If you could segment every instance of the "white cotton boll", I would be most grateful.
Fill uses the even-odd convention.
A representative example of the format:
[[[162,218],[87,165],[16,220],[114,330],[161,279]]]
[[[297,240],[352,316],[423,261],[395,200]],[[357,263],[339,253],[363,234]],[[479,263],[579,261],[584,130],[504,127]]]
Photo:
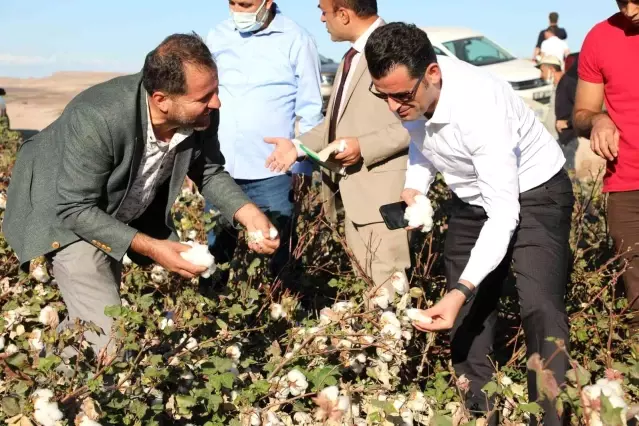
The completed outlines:
[[[240,345],[235,344],[230,346],[226,349],[226,356],[230,358],[235,361],[239,361],[241,357],[241,350],[239,346]]]
[[[387,363],[392,361],[393,359],[393,353],[380,347],[379,347],[375,349],[378,356],[381,361]]]
[[[402,426],[413,426],[414,424],[414,417],[412,411],[408,409],[405,409],[400,412],[400,416],[402,420]]]
[[[15,329],[15,332],[13,333],[13,337],[20,336],[22,336],[26,331],[26,330],[23,324],[19,324]]]
[[[384,287],[378,289],[376,295],[372,300],[375,305],[382,309],[387,309],[394,295],[390,292],[388,288]]]
[[[511,378],[505,375],[504,375],[501,377],[500,384],[503,386],[507,387],[513,384],[513,382]]]
[[[47,306],[42,309],[39,315],[39,320],[42,325],[48,326],[52,328],[56,328],[59,323],[59,319],[57,310],[51,306]]]
[[[395,340],[400,340],[402,337],[402,331],[400,327],[396,326],[393,324],[387,324],[382,328],[381,335],[389,337]]]
[[[597,385],[600,385],[601,391],[605,396],[610,397],[614,395],[623,398],[624,394],[620,381],[601,379],[597,381]]]
[[[249,243],[256,243],[258,244],[264,241],[265,238],[261,230],[258,230],[254,231],[248,232],[247,239]],[[269,230],[269,239],[273,240],[277,238],[279,234],[276,228],[272,227]]]
[[[199,275],[203,278],[208,278],[216,271],[216,266],[214,257],[210,252],[208,246],[192,241],[190,241],[184,244],[190,245],[191,247],[188,251],[180,253],[181,257],[185,260],[195,265],[205,267],[208,269]]]
[[[386,325],[388,324],[393,325],[397,327],[401,327],[401,324],[399,320],[393,312],[388,311],[383,313],[382,312],[381,318],[380,320],[382,325]]]
[[[270,411],[269,410],[266,414],[266,419],[265,426],[285,426],[284,424],[274,412]]]
[[[14,344],[9,344],[6,348],[5,353],[8,355],[12,355],[18,352],[19,351],[18,347]]]
[[[290,390],[290,394],[295,397],[302,395],[307,389],[309,385],[304,375],[298,370],[293,370],[287,374],[288,386]]]
[[[429,232],[433,226],[433,214],[434,214],[431,203],[425,195],[420,194],[415,197],[415,203],[412,205],[407,207],[405,213],[404,218],[409,221],[409,226],[415,228],[421,227],[421,232]]]
[[[336,386],[330,386],[325,388],[320,392],[320,396],[328,400],[336,403],[339,397],[339,388]]]
[[[405,330],[403,331],[402,332],[402,338],[408,342],[412,340],[413,334],[410,330]]]
[[[608,399],[613,408],[620,408],[624,409],[624,410],[628,408],[627,404],[623,398],[616,395],[611,395],[613,396],[608,397]]]
[[[422,412],[427,411],[429,407],[426,399],[422,391],[415,391],[411,396],[407,403],[407,407],[411,410],[415,412]]]
[[[395,272],[391,277],[391,282],[395,290],[400,296],[404,295],[408,292],[410,288],[408,284],[407,280],[404,273],[399,272]]]
[[[101,424],[91,419],[86,415],[82,415],[81,419],[78,425],[79,426],[101,426]]]
[[[261,419],[258,413],[254,412],[250,414],[249,418],[249,422],[250,426],[261,426]]]
[[[187,239],[191,240],[195,240],[196,239],[198,234],[196,230],[190,230],[187,235]]]
[[[311,415],[308,413],[301,412],[297,412],[293,415],[293,419],[297,425],[304,426],[310,425],[313,423],[313,419]]]
[[[192,337],[189,337],[186,345],[185,348],[190,351],[197,349],[198,345],[198,343],[196,339]]]
[[[129,254],[125,254],[122,260],[122,265],[125,266],[131,266],[133,262],[132,261],[128,255]]]
[[[434,320],[430,317],[424,314],[424,311],[419,309],[407,309],[406,314],[412,322],[413,321],[425,324],[432,324]]]
[[[338,398],[337,405],[337,410],[344,412],[346,412],[350,410],[351,404],[350,398],[347,396],[343,395]]]
[[[6,196],[4,193],[0,193],[0,210],[5,210],[6,208]]]
[[[44,348],[44,344],[42,341],[42,331],[38,329],[31,331],[31,336],[28,340],[29,345],[34,351],[39,352]]]
[[[355,356],[355,360],[360,363],[364,365],[367,361],[367,357],[366,353],[362,352],[360,352]]]
[[[273,320],[277,320],[281,318],[284,311],[282,305],[277,303],[273,303],[270,307],[270,315]]]
[[[161,284],[167,281],[168,279],[168,271],[161,266],[159,265],[155,265],[152,269],[151,274],[151,278],[153,282],[157,284]]]
[[[350,302],[337,302],[332,306],[332,310],[337,313],[346,313],[353,309],[354,307],[352,303]]]
[[[165,328],[169,327],[169,328],[174,326],[174,322],[172,319],[168,318],[164,318],[160,321],[159,328],[160,330],[164,330]]]
[[[50,281],[50,277],[46,268],[44,265],[37,265],[31,273],[31,276],[38,282],[45,284],[49,282]]]
[[[54,395],[52,391],[47,389],[38,389],[31,395],[34,402],[34,418],[41,426],[55,426],[57,421],[62,420],[63,416],[62,412],[59,410],[56,402],[50,402]]]
[[[273,240],[277,238],[279,234],[277,229],[273,227],[271,227],[269,231],[269,237],[272,241]]]

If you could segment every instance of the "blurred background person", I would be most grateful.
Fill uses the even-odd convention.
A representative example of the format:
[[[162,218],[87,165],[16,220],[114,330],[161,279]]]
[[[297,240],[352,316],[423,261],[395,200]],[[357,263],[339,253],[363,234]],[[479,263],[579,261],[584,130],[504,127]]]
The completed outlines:
[[[567,40],[567,33],[565,29],[558,26],[559,14],[556,12],[551,12],[549,15],[549,25],[545,28],[540,31],[534,51],[533,56],[533,61],[537,61],[539,58],[541,50],[541,46],[546,38],[546,31],[550,28],[556,28],[557,31],[555,35],[562,40]]]

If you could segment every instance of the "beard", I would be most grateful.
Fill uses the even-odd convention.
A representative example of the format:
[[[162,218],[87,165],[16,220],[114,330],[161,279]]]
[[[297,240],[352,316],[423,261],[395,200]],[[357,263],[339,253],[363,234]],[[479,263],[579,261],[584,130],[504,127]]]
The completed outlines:
[[[210,115],[207,111],[206,115],[195,115],[197,116],[190,115],[180,108],[169,116],[169,120],[175,125],[181,128],[190,129],[196,131],[202,131],[207,129],[210,125]]]

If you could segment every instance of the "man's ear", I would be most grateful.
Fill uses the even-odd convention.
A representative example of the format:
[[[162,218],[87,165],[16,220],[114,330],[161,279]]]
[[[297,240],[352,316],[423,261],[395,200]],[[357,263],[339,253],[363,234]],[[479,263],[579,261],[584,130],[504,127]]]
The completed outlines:
[[[351,19],[350,15],[350,11],[342,7],[336,11],[336,13],[344,26],[348,25],[349,24]]]
[[[151,96],[151,101],[154,105],[158,109],[165,114],[167,114],[169,110],[171,99],[165,93],[160,91],[155,91]]]
[[[436,62],[429,65],[426,70],[426,76],[425,80],[426,80],[431,84],[437,85],[441,82],[442,78],[441,74],[441,70],[438,64]]]

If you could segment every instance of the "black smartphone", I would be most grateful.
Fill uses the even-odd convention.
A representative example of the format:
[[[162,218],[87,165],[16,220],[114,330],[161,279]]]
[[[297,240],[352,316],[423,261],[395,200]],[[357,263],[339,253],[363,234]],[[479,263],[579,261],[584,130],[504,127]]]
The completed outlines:
[[[403,200],[399,202],[383,205],[379,209],[380,213],[388,229],[391,230],[402,229],[408,226],[408,221],[404,217],[407,205]]]

